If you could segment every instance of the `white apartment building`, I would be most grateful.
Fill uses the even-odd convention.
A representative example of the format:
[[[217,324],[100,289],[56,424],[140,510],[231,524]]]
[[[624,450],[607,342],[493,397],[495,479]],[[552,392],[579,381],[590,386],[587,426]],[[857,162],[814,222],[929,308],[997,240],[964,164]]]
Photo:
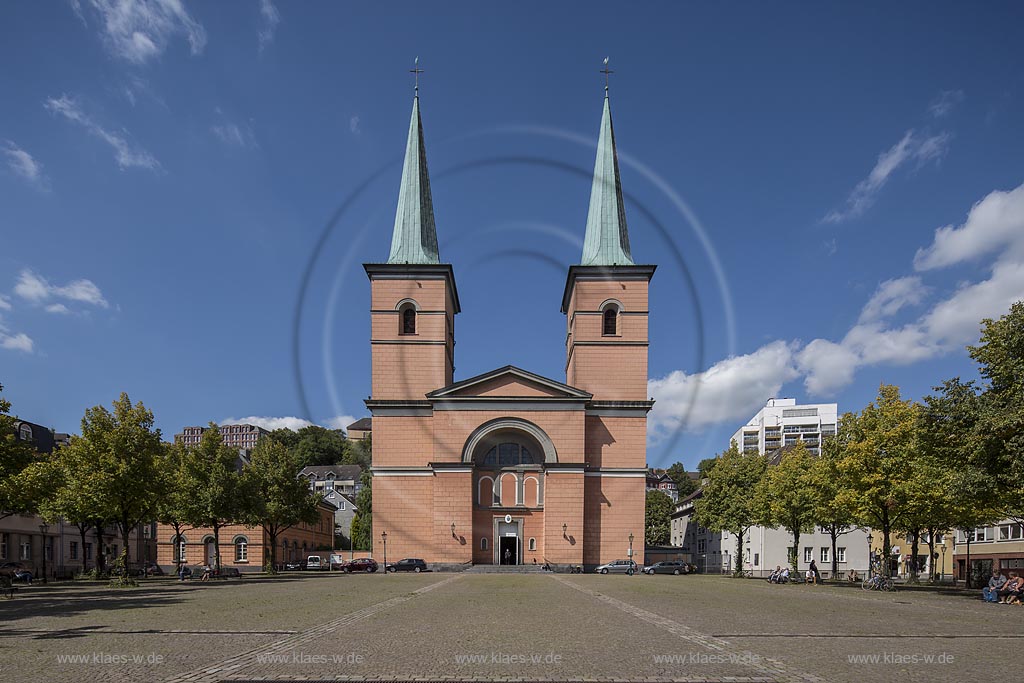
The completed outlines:
[[[765,454],[784,446],[794,444],[798,441],[803,441],[810,452],[817,454],[823,437],[835,434],[838,416],[838,407],[836,403],[798,405],[794,398],[772,398],[767,401],[765,406],[731,437],[742,450],[757,450],[760,454]]]
[[[732,573],[737,567],[735,535],[728,532],[713,532],[696,524],[692,519],[694,503],[703,493],[699,490],[676,505],[671,522],[671,545],[682,547],[682,553],[689,554],[700,573]],[[793,547],[792,535],[784,529],[756,526],[749,529],[744,540],[744,556],[740,561],[743,570],[756,577],[766,577],[778,566],[784,567],[790,564],[789,557]],[[835,551],[839,579],[846,578],[854,570],[863,577],[869,565],[868,530],[855,527],[838,537]],[[804,573],[813,559],[823,578],[831,578],[832,546],[829,534],[816,527],[812,533],[801,534],[799,546],[796,550],[798,571]]]

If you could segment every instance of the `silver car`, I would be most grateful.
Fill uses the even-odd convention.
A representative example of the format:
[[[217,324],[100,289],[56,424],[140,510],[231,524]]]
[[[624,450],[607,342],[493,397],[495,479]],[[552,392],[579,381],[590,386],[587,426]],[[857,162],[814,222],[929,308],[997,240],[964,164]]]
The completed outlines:
[[[615,560],[615,561],[599,566],[595,569],[596,573],[604,574],[615,573],[622,573],[631,575],[635,573],[637,569],[637,564],[631,560]]]

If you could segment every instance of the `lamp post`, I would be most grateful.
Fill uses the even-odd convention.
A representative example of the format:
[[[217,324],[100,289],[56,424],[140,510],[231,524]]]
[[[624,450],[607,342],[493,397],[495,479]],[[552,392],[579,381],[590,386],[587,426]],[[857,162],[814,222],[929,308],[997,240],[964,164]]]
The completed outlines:
[[[41,549],[42,557],[42,575],[43,583],[47,584],[46,545],[46,535],[50,526],[44,522],[39,527],[42,537]]]
[[[628,554],[630,562],[633,563],[633,551],[632,547],[634,539],[634,534],[631,532],[629,536],[629,550]],[[633,574],[632,565],[630,565],[629,572],[630,576]]]
[[[940,547],[942,555],[942,566],[939,581],[940,584],[944,580],[945,568],[945,564],[946,546],[944,541]]]
[[[387,531],[382,531],[381,535],[383,546],[383,555],[384,573],[386,576],[387,572],[386,547]]]
[[[562,527],[563,533],[563,538],[567,538],[567,523],[563,523]]]
[[[453,538],[457,538],[456,529],[456,525],[454,521],[451,524],[451,533]]]

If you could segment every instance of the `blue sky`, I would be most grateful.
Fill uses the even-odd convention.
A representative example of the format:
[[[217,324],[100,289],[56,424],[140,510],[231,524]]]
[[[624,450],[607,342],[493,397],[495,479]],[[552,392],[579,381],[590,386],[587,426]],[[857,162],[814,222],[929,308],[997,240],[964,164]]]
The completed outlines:
[[[442,260],[453,262],[464,309],[457,321],[457,380],[509,363],[563,380],[565,319],[558,310],[567,267],[579,261],[602,101],[601,59],[611,55],[613,108],[634,259],[659,265],[651,294],[651,464],[694,463],[723,448],[730,434],[772,395],[839,402],[841,411],[860,409],[886,381],[916,399],[945,377],[976,374],[962,346],[977,339],[979,318],[1000,314],[1024,294],[1024,88],[1019,36],[1024,10],[1019,3],[793,4],[651,3],[636,5],[424,3],[392,4],[79,0],[75,2],[6,3],[0,10],[0,378],[21,417],[74,432],[85,408],[126,392],[151,407],[168,436],[188,424],[256,416],[272,424],[342,424],[361,415],[369,389],[368,284],[360,264],[387,259],[412,93],[411,60],[422,60],[421,100]]]

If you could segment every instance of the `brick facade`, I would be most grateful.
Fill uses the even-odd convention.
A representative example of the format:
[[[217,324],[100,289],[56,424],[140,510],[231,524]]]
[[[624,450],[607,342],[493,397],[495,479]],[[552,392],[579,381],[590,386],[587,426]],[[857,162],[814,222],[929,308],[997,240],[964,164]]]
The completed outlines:
[[[417,557],[436,565],[452,566],[504,562],[591,566],[626,557],[631,533],[640,554],[644,537],[647,389],[647,293],[653,266],[572,269],[563,302],[568,324],[565,384],[510,367],[453,383],[454,318],[459,309],[451,266],[432,264],[370,265],[372,336],[372,395],[367,402],[373,425],[373,527],[375,557],[383,553],[385,532],[388,558]],[[616,306],[615,333],[607,335],[603,307]],[[403,308],[415,309],[415,334],[404,329]]]

